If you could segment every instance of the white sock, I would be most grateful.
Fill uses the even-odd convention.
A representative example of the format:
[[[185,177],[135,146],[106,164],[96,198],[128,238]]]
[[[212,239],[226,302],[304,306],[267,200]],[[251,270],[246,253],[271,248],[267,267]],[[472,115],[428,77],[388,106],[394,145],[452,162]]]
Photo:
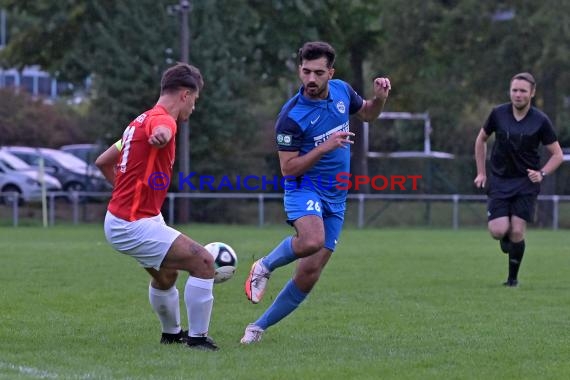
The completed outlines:
[[[177,288],[174,286],[167,290],[162,290],[156,289],[149,285],[149,300],[152,307],[161,322],[162,328],[162,332],[165,333],[176,334],[181,330],[180,321],[180,315],[179,294]]]
[[[213,304],[213,279],[202,279],[190,276],[189,277],[185,286],[185,292],[184,296],[188,314],[189,328],[189,336],[199,337],[203,336],[207,336]]]

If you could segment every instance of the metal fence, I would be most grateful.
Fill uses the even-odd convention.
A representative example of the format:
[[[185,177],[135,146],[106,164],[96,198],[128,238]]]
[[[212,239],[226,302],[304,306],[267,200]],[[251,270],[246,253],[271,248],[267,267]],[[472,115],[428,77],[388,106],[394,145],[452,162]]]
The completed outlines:
[[[483,195],[441,194],[443,195],[425,194],[348,194],[348,202],[351,204],[349,208],[354,216],[353,223],[357,228],[363,228],[369,226],[373,215],[379,215],[392,204],[404,204],[403,209],[409,209],[411,203],[423,203],[427,208],[436,203],[442,203],[448,205],[444,210],[431,211],[437,213],[439,218],[448,221],[448,225],[454,229],[460,228],[462,211],[461,206],[471,203],[483,205],[487,198]],[[188,198],[196,200],[247,200],[255,204],[246,206],[252,215],[250,219],[260,227],[266,226],[268,218],[267,206],[269,202],[281,201],[282,197],[281,193],[168,193],[165,208],[166,219],[169,225],[175,224],[176,200],[182,198]],[[97,207],[104,212],[110,194],[99,192],[48,192],[40,215],[36,217],[42,220],[44,227],[56,225],[56,213],[59,208],[65,207],[70,211],[66,214],[72,224],[84,223],[81,217],[81,209],[85,206],[89,199],[98,199]],[[561,208],[570,205],[570,195],[540,195],[537,201],[550,203],[552,212],[551,228],[557,231],[561,226]],[[12,227],[20,226],[20,206],[15,193],[0,193],[1,199],[10,199],[10,203],[1,207],[5,208],[3,219],[10,218]],[[374,203],[384,202],[384,208],[371,207]],[[486,220],[478,209],[475,213],[479,215],[479,220]],[[65,206],[55,200],[66,198]],[[400,211],[396,211],[396,218],[404,215],[397,215]]]

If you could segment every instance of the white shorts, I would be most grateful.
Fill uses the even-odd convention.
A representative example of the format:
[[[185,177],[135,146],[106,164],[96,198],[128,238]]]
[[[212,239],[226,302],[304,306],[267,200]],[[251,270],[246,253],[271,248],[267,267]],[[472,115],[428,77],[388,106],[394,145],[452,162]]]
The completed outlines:
[[[119,252],[130,256],[134,258],[145,268],[152,268],[159,270],[163,260],[175,239],[182,233],[166,225],[161,214],[154,217],[145,218],[132,222],[126,221],[116,217],[107,210],[104,225],[104,230],[106,238],[113,248]]]

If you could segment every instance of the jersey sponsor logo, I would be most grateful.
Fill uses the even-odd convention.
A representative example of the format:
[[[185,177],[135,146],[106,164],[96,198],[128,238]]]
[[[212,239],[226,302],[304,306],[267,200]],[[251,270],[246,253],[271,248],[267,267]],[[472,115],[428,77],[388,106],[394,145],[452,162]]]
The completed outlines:
[[[343,113],[344,114],[346,110],[344,102],[340,101],[336,104],[336,106],[339,112]]]
[[[278,134],[277,137],[277,143],[280,145],[287,146],[291,146],[292,144],[292,136],[290,135],[282,134]]]
[[[314,142],[314,146],[318,146],[320,144],[324,142],[334,133],[339,131],[343,131],[348,132],[349,130],[349,123],[348,121],[330,130],[323,134],[313,137]]]

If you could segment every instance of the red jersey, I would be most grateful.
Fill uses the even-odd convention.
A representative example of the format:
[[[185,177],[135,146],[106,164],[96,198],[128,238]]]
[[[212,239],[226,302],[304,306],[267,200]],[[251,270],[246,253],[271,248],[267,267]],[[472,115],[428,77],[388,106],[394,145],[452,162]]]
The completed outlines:
[[[128,125],[123,134],[121,150],[116,173],[114,187],[108,209],[114,216],[129,221],[134,221],[142,218],[155,216],[159,214],[167,193],[172,173],[175,155],[175,136],[177,128],[176,122],[173,117],[169,115],[164,107],[157,105],[139,116]],[[161,125],[170,128],[173,136],[167,144],[161,148],[153,147],[148,141],[153,129]]]

